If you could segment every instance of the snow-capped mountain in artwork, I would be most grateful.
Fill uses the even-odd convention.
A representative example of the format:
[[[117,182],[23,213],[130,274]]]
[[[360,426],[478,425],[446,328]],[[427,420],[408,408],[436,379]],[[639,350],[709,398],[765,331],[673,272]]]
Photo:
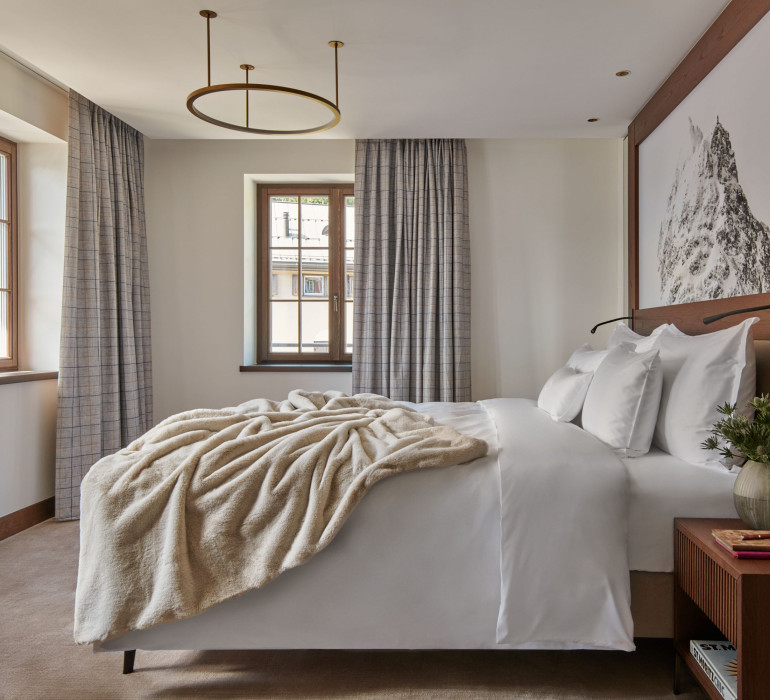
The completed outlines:
[[[662,302],[666,305],[770,291],[770,228],[753,216],[739,179],[736,161],[728,132],[717,118],[710,140],[705,138],[701,130],[690,120],[691,151],[676,170],[658,240],[658,269]]]

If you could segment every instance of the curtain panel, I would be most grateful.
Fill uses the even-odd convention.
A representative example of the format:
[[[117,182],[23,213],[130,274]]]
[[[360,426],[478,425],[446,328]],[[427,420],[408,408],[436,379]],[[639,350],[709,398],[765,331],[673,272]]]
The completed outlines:
[[[354,279],[353,391],[379,393],[397,400],[423,401],[468,401],[471,396],[470,357],[470,250],[468,225],[466,148],[463,139],[422,139],[418,140],[357,140],[356,145],[355,186],[356,225]]]
[[[67,520],[79,518],[80,482],[92,465],[102,457],[119,450],[152,426],[152,387],[149,280],[144,207],[144,151],[142,134],[72,90],[69,97],[69,143],[63,296],[58,397],[56,456],[56,519]]]

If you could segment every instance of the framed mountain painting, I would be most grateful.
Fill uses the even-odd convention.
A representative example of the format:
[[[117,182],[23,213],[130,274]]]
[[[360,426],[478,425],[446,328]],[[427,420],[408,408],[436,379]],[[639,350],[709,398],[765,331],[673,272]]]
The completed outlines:
[[[770,14],[764,16],[638,147],[638,222],[639,308],[645,308],[770,292],[770,91],[767,87],[770,62]]]

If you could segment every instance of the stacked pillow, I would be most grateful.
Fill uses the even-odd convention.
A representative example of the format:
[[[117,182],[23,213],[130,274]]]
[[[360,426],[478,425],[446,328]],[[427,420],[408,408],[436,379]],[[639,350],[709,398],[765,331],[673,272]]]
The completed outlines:
[[[739,411],[748,412],[755,390],[756,365],[751,327],[759,319],[751,318],[734,327],[708,334],[688,336],[672,325],[665,324],[655,329],[650,336],[642,336],[620,323],[608,341],[606,350],[594,350],[587,344],[580,347],[570,357],[566,366],[553,375],[543,388],[537,403],[556,420],[570,421],[582,411],[582,427],[624,456],[640,456],[648,451],[651,443],[689,463],[706,465],[718,461],[719,454],[705,452],[701,446],[719,417],[716,406],[737,402]]]

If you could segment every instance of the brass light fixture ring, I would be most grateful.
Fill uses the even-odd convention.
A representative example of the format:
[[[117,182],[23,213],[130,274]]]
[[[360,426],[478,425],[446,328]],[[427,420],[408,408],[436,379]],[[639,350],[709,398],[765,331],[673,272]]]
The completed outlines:
[[[340,120],[340,111],[334,103],[318,95],[298,89],[275,85],[254,83],[226,83],[208,86],[193,91],[187,98],[187,108],[195,116],[209,123],[222,127],[247,133],[266,135],[296,135],[321,132],[336,126]],[[222,121],[208,115],[199,110],[194,104],[196,100],[203,96],[216,93],[241,90],[246,91],[250,90],[283,93],[311,100],[328,108],[332,113],[332,119],[323,125],[309,128],[296,130],[264,129],[242,126]]]

